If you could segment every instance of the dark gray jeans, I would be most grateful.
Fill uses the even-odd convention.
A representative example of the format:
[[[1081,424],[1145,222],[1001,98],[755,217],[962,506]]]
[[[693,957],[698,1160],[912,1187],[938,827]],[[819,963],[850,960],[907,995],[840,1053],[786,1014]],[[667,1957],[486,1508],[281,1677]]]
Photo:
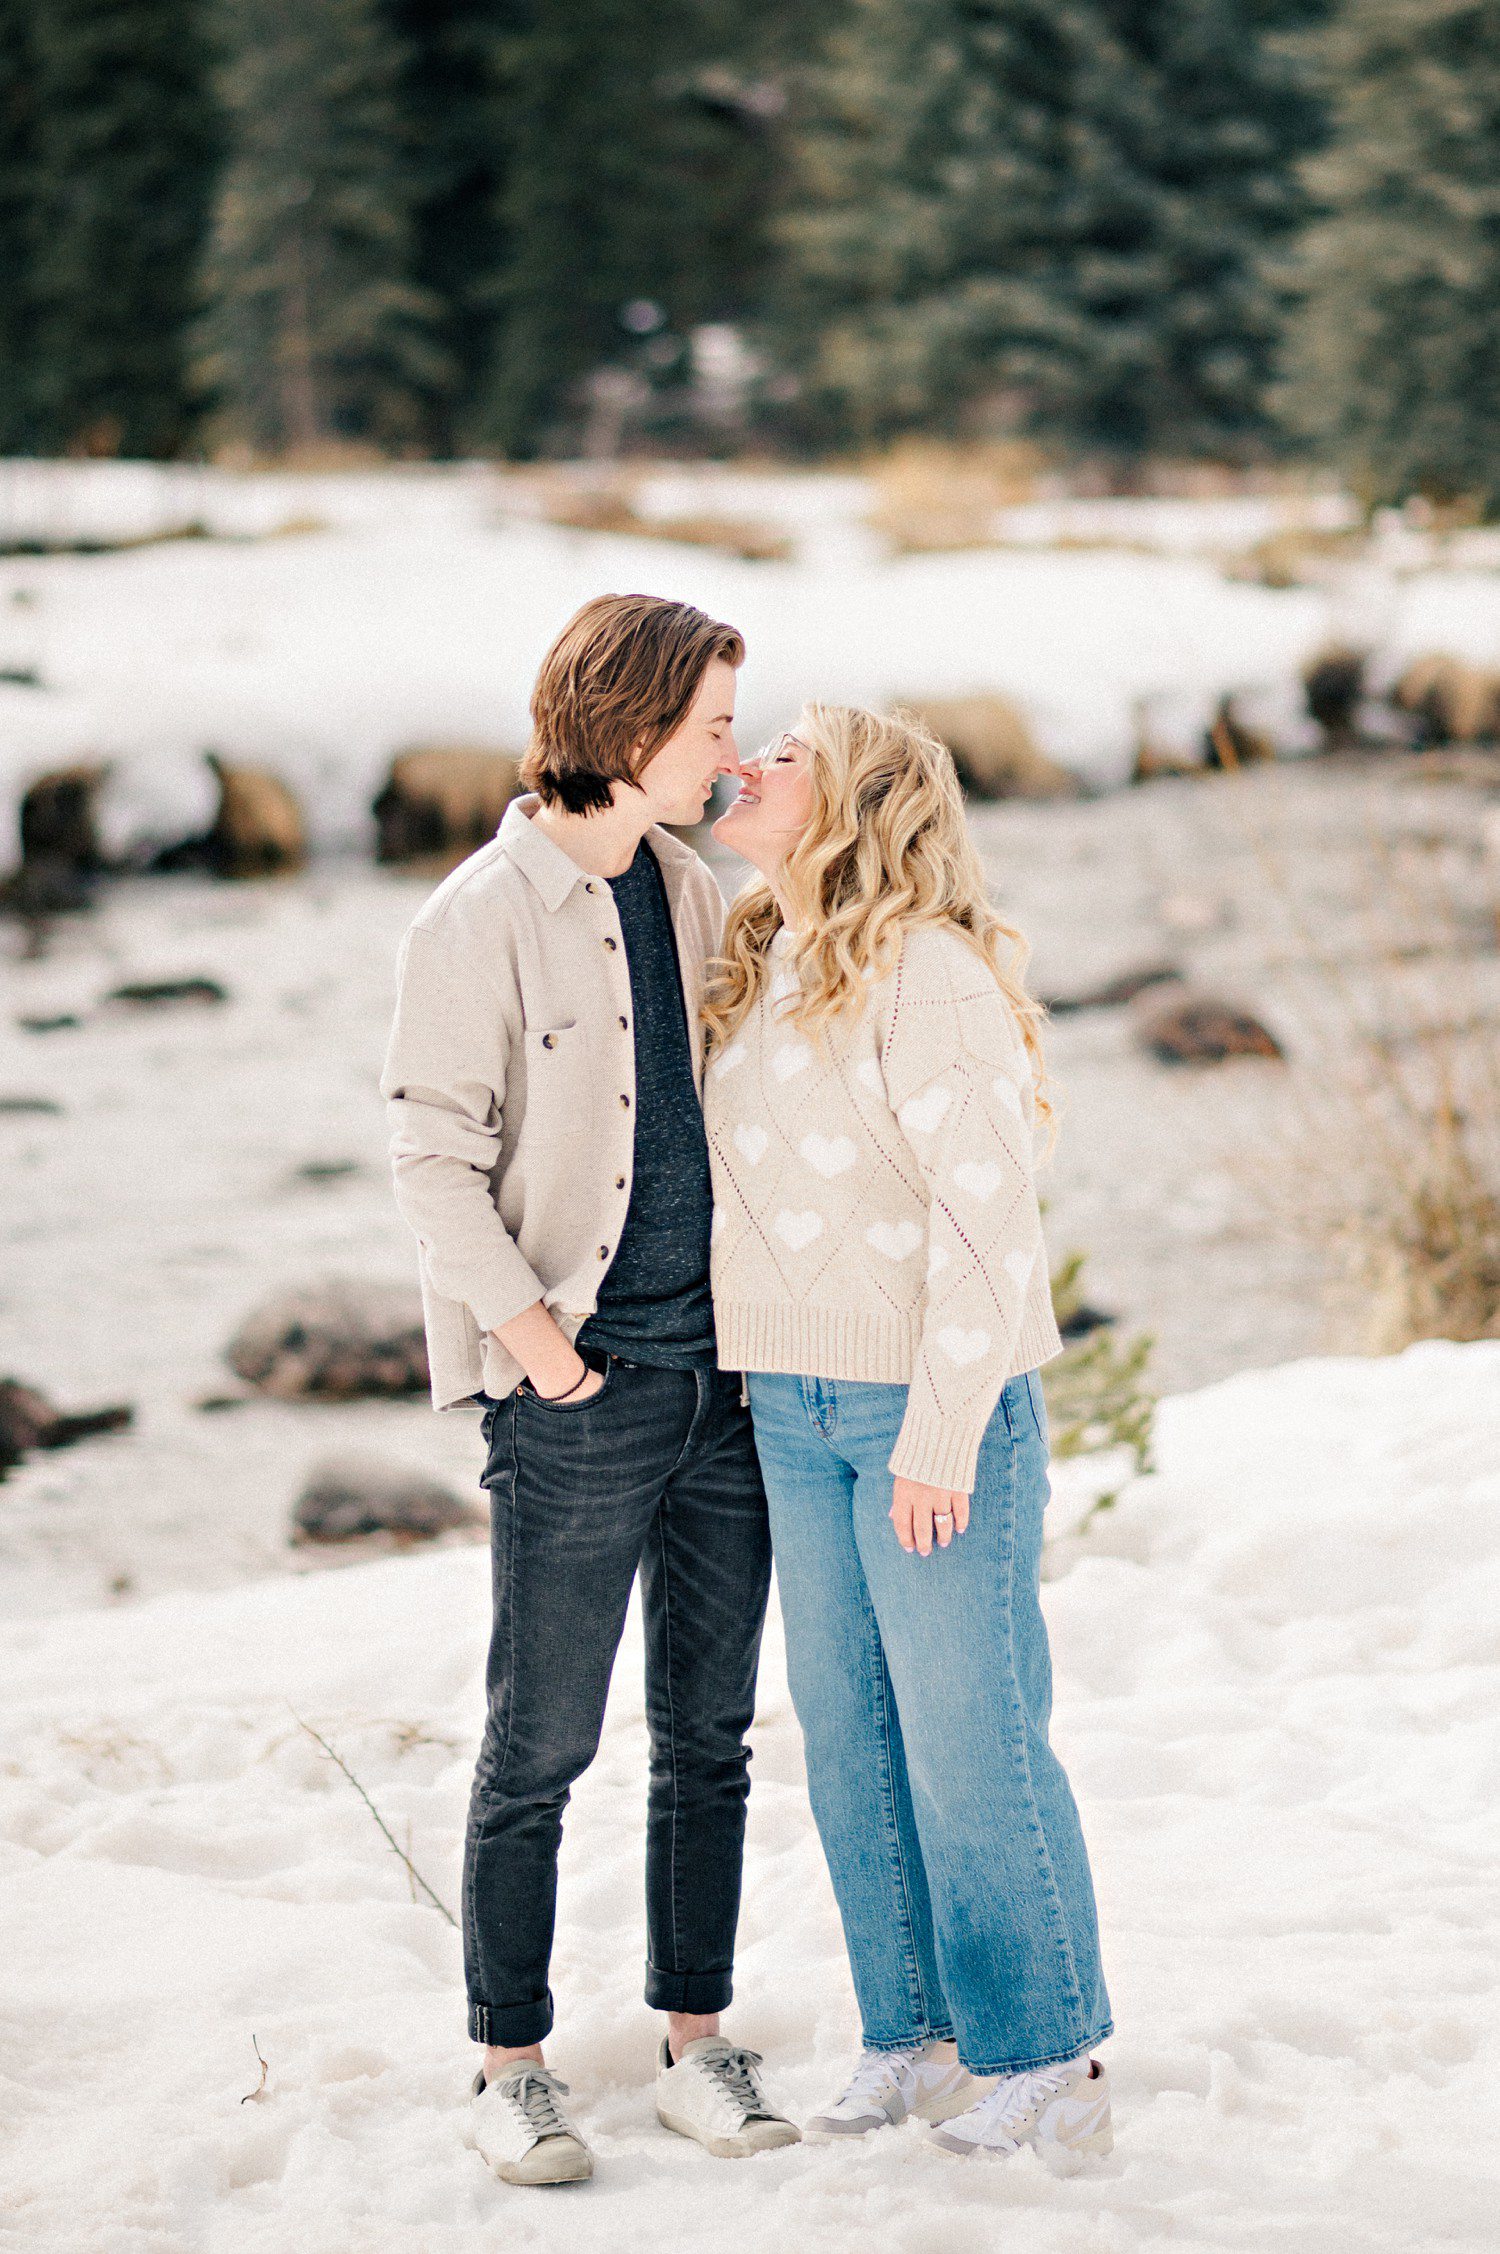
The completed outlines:
[[[652,2008],[709,2014],[728,2004],[739,1899],[756,1667],[769,1583],[770,1550],[765,1497],[739,1379],[727,1372],[657,1369],[591,1355],[606,1370],[604,1387],[580,1404],[546,1405],[527,1388],[485,1409],[486,1485],[491,1498],[494,1619],[487,1672],[488,1715],[471,1798],[463,1872],[463,1933],[471,2038],[509,2047],[540,2041],[554,2021],[548,1980],[563,1807],[598,1747],[609,1681],[637,1569],[642,1579],[650,1759],[647,1817],[647,2002]]]

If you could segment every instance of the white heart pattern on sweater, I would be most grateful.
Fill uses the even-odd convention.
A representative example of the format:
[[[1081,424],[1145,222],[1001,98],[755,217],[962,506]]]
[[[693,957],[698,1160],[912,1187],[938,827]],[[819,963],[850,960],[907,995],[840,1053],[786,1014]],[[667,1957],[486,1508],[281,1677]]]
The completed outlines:
[[[1036,1254],[1014,1249],[1005,1254],[1002,1263],[1008,1275],[1020,1286],[1024,1287],[1029,1280],[1036,1258]]]
[[[733,1139],[736,1147],[752,1166],[758,1163],[767,1148],[769,1138],[766,1130],[758,1125],[740,1124],[734,1128]]]
[[[1003,1179],[1002,1168],[991,1162],[964,1162],[953,1169],[954,1179],[960,1187],[968,1191],[981,1202],[987,1202],[994,1194]]]
[[[712,1212],[710,1234],[711,1242],[716,1241],[723,1232],[726,1225],[725,1213],[722,1207],[715,1206]]]
[[[890,1261],[898,1263],[906,1260],[916,1251],[922,1240],[922,1231],[918,1224],[904,1220],[898,1223],[879,1223],[871,1225],[865,1232],[865,1239],[872,1247]]]
[[[855,1069],[855,1076],[860,1083],[872,1092],[879,1093],[883,1091],[883,1077],[878,1059],[872,1057],[861,1060]]]
[[[950,1264],[951,1254],[948,1247],[939,1242],[935,1241],[930,1244],[927,1268],[927,1275],[929,1279],[937,1275]]]
[[[1015,1082],[1004,1074],[995,1076],[993,1083],[993,1092],[1001,1101],[1002,1105],[1018,1118],[1024,1117],[1021,1093]]]
[[[900,1108],[897,1116],[904,1131],[925,1134],[933,1132],[950,1109],[953,1098],[951,1089],[941,1081],[926,1090],[923,1094],[909,1098]]]
[[[726,1076],[744,1062],[747,1051],[743,1046],[737,1043],[733,1043],[714,1056],[709,1068],[710,1073],[717,1079]]]
[[[824,1226],[823,1218],[815,1211],[791,1211],[784,1209],[777,1213],[774,1223],[776,1233],[795,1251],[800,1251],[822,1234]]]
[[[773,1052],[770,1062],[777,1081],[784,1083],[807,1069],[812,1060],[811,1052],[806,1043],[797,1042],[784,1045]]]
[[[970,1330],[951,1324],[937,1334],[937,1342],[949,1359],[959,1366],[967,1366],[981,1357],[990,1344],[990,1333],[981,1327]]]
[[[815,1170],[827,1179],[846,1171],[856,1163],[857,1149],[853,1141],[845,1135],[829,1138],[813,1131],[804,1137],[798,1146],[800,1154]]]

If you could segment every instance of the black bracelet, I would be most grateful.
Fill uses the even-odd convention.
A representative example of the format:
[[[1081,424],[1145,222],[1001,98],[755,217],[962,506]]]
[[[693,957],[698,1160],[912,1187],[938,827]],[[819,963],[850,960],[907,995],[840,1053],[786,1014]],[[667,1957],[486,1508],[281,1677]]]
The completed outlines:
[[[556,1405],[568,1400],[577,1392],[590,1372],[592,1366],[585,1363],[579,1379],[564,1394],[557,1396],[541,1396],[532,1384],[532,1391],[538,1401],[546,1405]]]

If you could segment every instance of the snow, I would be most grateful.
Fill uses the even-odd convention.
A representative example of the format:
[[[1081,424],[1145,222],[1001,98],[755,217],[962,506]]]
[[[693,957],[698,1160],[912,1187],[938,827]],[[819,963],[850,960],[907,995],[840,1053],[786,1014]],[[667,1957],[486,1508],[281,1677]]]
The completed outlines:
[[[1388,675],[1404,655],[1436,643],[1483,655],[1500,651],[1500,580],[1491,570],[1438,568],[1433,542],[1409,531],[1376,544],[1336,585],[1280,590],[1225,578],[1223,557],[1280,525],[1340,523],[1349,511],[1340,496],[1166,501],[1041,501],[996,521],[1004,546],[952,555],[888,556],[865,524],[873,492],[864,478],[701,466],[643,473],[635,502],[647,520],[704,511],[776,524],[794,539],[791,561],[751,562],[654,538],[586,533],[542,523],[536,481],[477,465],[313,475],[244,475],[194,465],[0,463],[0,539],[157,540],[116,554],[0,558],[0,669],[38,679],[0,681],[0,797],[10,823],[20,787],[48,764],[96,753],[114,762],[105,819],[116,847],[181,833],[204,818],[210,791],[199,757],[205,747],[276,766],[304,792],[322,846],[367,842],[369,802],[393,751],[416,740],[523,744],[534,667],[562,619],[601,588],[636,588],[693,601],[740,624],[750,641],[740,706],[747,745],[781,727],[809,694],[864,702],[995,690],[1022,702],[1045,749],[1104,785],[1127,774],[1143,714],[1164,747],[1195,748],[1220,696],[1233,691],[1271,714],[1289,748],[1306,748],[1297,677],[1306,656],[1333,632],[1372,642]],[[191,524],[213,537],[163,538]]]
[[[1492,2244],[1494,2188],[1484,2156],[1496,2047],[1485,1981],[1494,1802],[1500,1346],[1427,1344],[1389,1362],[1313,1361],[1243,1376],[1165,1405],[1157,1476],[1136,1483],[1046,1590],[1058,1674],[1056,1737],[1078,1789],[1096,1862],[1115,2014],[1116,2154],[1065,2180],[1030,2158],[990,2168],[927,2151],[913,2127],[850,2151],[806,2147],[726,2168],[655,2128],[650,2109],[651,2022],[639,2000],[644,1729],[638,1626],[628,1629],[599,1760],[576,1792],[565,1835],[552,2054],[599,2155],[594,2186],[565,2198],[496,2186],[461,2141],[467,2071],[457,1937],[408,1877],[299,1717],[338,1748],[435,1890],[451,1903],[481,1698],[488,1576],[483,1551],[458,1550],[15,1625],[1,1654],[0,1847],[8,1931],[0,2203],[19,2241],[84,2254],[441,2253],[479,2245],[589,2254],[658,2247],[936,2254],[1284,2246],[1299,2253]],[[735,2033],[764,2051],[775,2092],[804,2113],[832,2088],[857,2033],[834,1913],[807,1809],[775,1623],[763,1665]]]

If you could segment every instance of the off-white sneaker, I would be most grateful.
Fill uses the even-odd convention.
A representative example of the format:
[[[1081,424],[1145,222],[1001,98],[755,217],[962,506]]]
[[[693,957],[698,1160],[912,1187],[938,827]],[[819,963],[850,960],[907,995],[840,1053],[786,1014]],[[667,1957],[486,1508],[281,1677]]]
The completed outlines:
[[[807,2135],[815,2141],[860,2136],[915,2116],[934,2123],[971,2108],[982,2087],[951,2055],[937,2055],[932,2044],[895,2051],[865,2050],[841,2096],[807,2123]]]
[[[471,2107],[472,2141],[498,2178],[511,2183],[540,2186],[585,2180],[593,2175],[593,2155],[556,2102],[567,2087],[545,2068],[523,2061],[488,2084],[481,2069],[474,2082]]]
[[[703,2037],[690,2042],[674,2065],[667,2038],[660,2045],[656,2086],[657,2117],[665,2127],[699,2142],[716,2157],[737,2157],[796,2143],[802,2134],[794,2123],[777,2113],[766,2097],[756,2072],[761,2062],[759,2054],[738,2048],[721,2037]]]
[[[1108,2076],[1099,2062],[1084,2057],[1059,2066],[1005,2078],[969,2109],[931,2132],[930,2142],[961,2157],[983,2152],[1008,2156],[1027,2143],[1041,2150],[1094,2156],[1109,2153],[1113,2144]]]

